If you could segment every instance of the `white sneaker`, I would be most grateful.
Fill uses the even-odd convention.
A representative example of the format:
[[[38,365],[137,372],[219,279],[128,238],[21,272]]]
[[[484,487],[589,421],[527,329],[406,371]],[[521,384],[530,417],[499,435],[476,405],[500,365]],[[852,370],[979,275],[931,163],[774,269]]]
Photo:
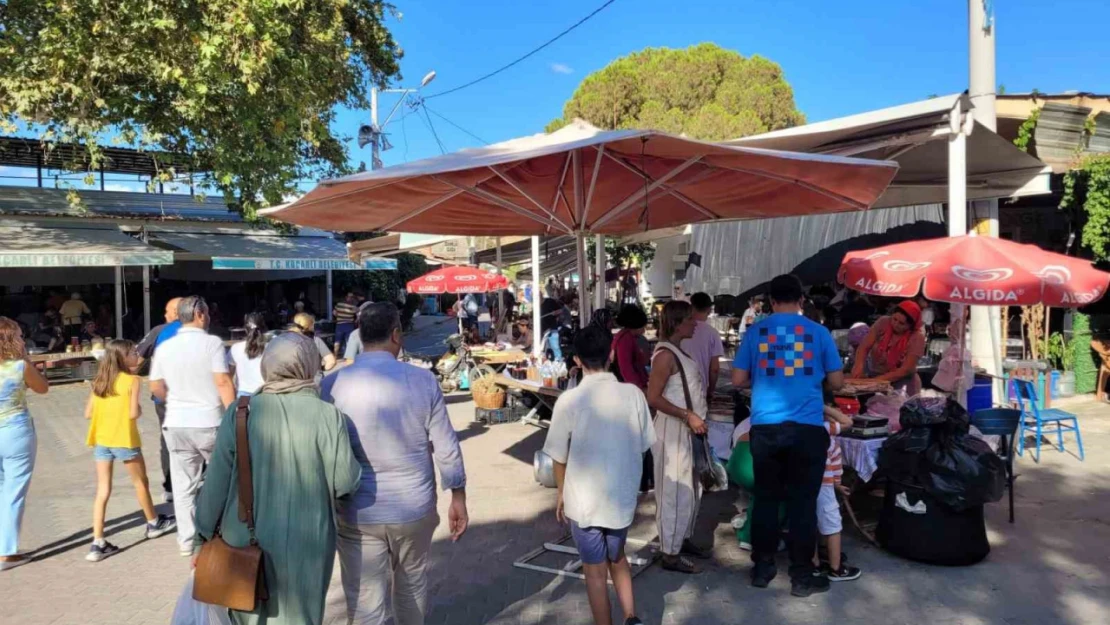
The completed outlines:
[[[190,548],[186,549],[181,549],[179,553],[183,557],[192,557],[194,554],[194,550],[193,548]]]

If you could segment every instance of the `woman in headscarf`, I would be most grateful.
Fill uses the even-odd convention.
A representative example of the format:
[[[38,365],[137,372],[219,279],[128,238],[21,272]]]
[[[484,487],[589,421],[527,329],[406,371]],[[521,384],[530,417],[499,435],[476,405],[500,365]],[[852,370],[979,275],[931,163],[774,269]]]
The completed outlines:
[[[926,340],[921,328],[921,311],[919,306],[911,300],[905,300],[899,304],[889,316],[882,317],[876,321],[857,350],[850,377],[856,379],[870,379],[890,382],[897,389],[905,389],[910,396],[920,392],[921,383],[916,371],[918,361],[925,352]]]
[[[264,572],[269,598],[250,613],[230,611],[234,624],[296,625],[322,623],[327,588],[331,578],[336,546],[335,500],[353,492],[359,484],[361,468],[353,453],[344,417],[333,405],[321,401],[315,381],[320,369],[320,356],[312,340],[296,333],[285,333],[270,341],[263,354],[261,365],[264,383],[259,393],[251,398],[248,431],[254,498],[255,535],[264,555]],[[236,405],[225,413],[196,507],[197,543],[213,538],[217,532],[233,547],[249,545],[249,531],[238,515],[239,496],[235,423]]]

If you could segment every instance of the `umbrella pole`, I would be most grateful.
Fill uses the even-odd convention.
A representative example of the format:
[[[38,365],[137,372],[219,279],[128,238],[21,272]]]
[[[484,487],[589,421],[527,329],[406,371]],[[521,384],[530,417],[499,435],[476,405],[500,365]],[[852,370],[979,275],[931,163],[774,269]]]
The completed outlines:
[[[503,321],[506,317],[504,297],[504,289],[498,290],[498,318],[495,320],[494,333],[495,340],[497,340],[497,335],[501,332]],[[502,275],[502,246],[500,237],[496,237],[496,257],[495,261],[498,275]]]
[[[605,237],[598,233],[595,238],[595,261],[597,278],[595,284],[595,303],[596,309],[601,310],[606,306],[606,293],[607,287],[606,276]]]
[[[538,236],[533,236],[531,243],[532,267],[532,304],[533,326],[532,330],[533,342],[533,356],[539,357],[541,350],[541,309],[540,305],[542,294],[541,295],[543,285],[541,281],[540,264],[540,241]]]
[[[579,327],[585,327],[589,319],[589,298],[586,291],[588,268],[585,246],[585,232],[579,231],[576,235],[576,247],[579,282],[578,289]]]

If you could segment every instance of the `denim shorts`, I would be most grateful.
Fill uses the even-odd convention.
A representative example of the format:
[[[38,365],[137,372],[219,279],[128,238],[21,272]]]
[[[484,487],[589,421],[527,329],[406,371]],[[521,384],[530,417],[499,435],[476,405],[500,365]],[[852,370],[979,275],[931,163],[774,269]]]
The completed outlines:
[[[571,525],[571,533],[578,550],[582,563],[592,565],[618,561],[624,553],[624,548],[627,538],[628,528],[618,529],[613,529],[598,527],[581,527],[572,520]]]
[[[94,459],[97,461],[110,461],[114,460],[125,461],[131,461],[141,456],[141,448],[109,447],[98,445],[94,446]]]

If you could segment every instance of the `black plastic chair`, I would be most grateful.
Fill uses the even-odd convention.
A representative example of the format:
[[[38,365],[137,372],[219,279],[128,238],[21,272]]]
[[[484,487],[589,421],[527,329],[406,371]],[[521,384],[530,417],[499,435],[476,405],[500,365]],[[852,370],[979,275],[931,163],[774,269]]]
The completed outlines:
[[[983,435],[995,435],[1000,436],[999,455],[1005,461],[1007,477],[1007,487],[1009,491],[1009,522],[1014,523],[1014,493],[1013,489],[1014,481],[1013,459],[1015,454],[1015,443],[1018,427],[1021,420],[1022,411],[1015,409],[999,408],[977,410],[972,416],[970,423],[978,429]]]

